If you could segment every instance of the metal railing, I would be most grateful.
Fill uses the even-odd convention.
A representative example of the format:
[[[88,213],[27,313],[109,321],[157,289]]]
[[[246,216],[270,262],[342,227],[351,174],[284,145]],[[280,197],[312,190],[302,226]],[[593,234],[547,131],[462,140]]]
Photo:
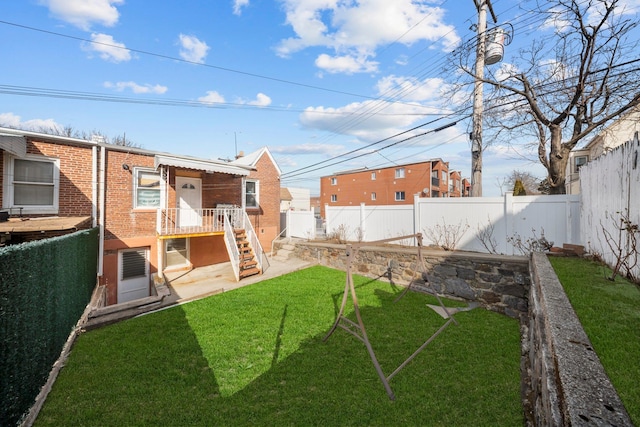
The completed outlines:
[[[232,227],[237,228],[242,223],[244,211],[240,208],[211,208],[193,209],[171,208],[162,208],[157,210],[157,215],[156,230],[158,234],[164,236],[173,235],[194,234],[216,232],[223,232],[225,228],[225,223],[230,222]]]
[[[255,258],[258,264],[257,266],[263,273],[266,269],[263,265],[263,249],[247,214],[243,212],[244,216],[243,217],[244,221],[243,227],[245,230],[247,237],[254,252]]]
[[[234,274],[237,282],[239,279],[239,268],[240,256],[239,249],[237,245],[236,237],[234,232],[234,228],[230,221],[225,221],[224,224],[225,238],[225,242]]]

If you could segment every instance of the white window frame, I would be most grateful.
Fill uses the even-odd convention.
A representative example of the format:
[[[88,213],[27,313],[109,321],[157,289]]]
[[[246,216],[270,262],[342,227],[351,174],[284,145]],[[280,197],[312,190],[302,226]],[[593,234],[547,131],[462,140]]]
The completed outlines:
[[[260,187],[259,184],[259,180],[251,179],[246,179],[244,189],[244,197],[245,209],[258,209],[260,205],[259,196],[259,191]],[[247,204],[247,196],[253,193],[247,193],[247,184],[249,184],[250,183],[254,183],[255,185],[255,194],[254,192],[255,200],[255,205],[251,205]]]
[[[405,168],[403,167],[399,168],[396,168],[395,171],[395,178],[398,179],[405,178]]]
[[[161,171],[152,168],[134,167],[132,176],[133,180],[133,189],[132,193],[133,201],[132,199],[133,208],[137,210],[153,210],[164,207],[165,197],[164,199],[165,191],[165,182],[163,179],[163,175]],[[143,172],[146,173],[158,174],[159,178],[159,182],[160,186],[158,190],[159,202],[158,206],[138,206],[138,174]]]
[[[337,194],[332,194],[331,197],[331,202],[335,202],[333,203],[337,202]]]
[[[406,200],[406,196],[404,191],[396,191],[395,194],[395,201],[404,201]]]
[[[371,180],[376,180],[376,172],[371,172]]]
[[[588,163],[588,156],[586,155],[581,155],[579,156],[575,156],[574,159],[574,173],[578,173],[580,167]],[[580,159],[584,159],[584,162],[579,164],[578,161]]]
[[[374,201],[376,200],[377,196],[376,192],[371,192],[371,200]]]
[[[12,156],[5,151],[4,160],[3,192],[5,196],[3,199],[3,208],[7,208],[11,210],[19,210],[21,214],[58,214],[59,210],[60,174],[60,159],[34,155],[27,155],[23,158]],[[14,160],[20,160],[45,162],[53,164],[53,181],[51,184],[41,183],[36,183],[42,185],[48,185],[53,187],[53,201],[51,205],[18,205],[14,202],[15,198],[14,178],[15,170]]]
[[[333,177],[330,179],[331,185],[337,185],[337,179],[336,177]]]

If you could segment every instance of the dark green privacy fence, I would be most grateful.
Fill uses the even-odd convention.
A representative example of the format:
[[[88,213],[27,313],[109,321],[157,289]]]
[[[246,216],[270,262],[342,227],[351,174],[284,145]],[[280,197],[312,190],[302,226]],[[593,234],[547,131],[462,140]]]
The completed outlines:
[[[98,229],[94,228],[64,236],[0,248],[0,425],[16,425],[33,403],[42,386],[46,383],[50,371],[74,326],[81,316],[90,299],[96,283],[98,247]]]

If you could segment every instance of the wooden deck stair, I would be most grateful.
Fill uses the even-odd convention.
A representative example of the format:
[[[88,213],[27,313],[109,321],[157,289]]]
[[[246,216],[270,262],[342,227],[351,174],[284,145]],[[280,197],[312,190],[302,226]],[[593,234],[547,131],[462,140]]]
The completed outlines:
[[[261,270],[257,267],[258,263],[256,259],[255,254],[251,245],[247,238],[245,229],[234,229],[236,243],[240,254],[239,265],[239,276],[240,280],[247,277],[261,273]]]

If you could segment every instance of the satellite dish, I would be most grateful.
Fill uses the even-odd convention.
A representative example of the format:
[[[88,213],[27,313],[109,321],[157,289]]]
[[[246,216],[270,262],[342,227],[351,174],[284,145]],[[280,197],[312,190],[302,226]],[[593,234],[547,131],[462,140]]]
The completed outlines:
[[[423,188],[422,192],[425,194],[429,194],[429,188]]]

